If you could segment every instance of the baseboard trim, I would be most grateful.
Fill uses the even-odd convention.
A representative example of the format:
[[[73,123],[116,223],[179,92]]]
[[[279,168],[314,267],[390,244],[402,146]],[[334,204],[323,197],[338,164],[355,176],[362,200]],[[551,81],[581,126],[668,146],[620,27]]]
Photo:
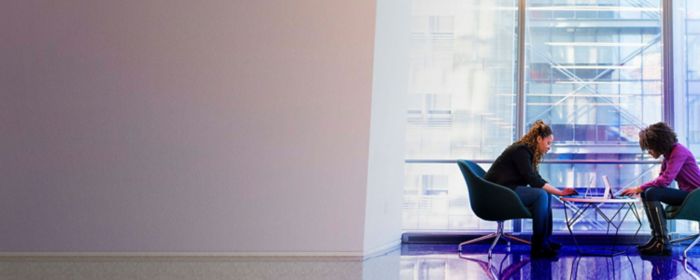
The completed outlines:
[[[384,255],[391,252],[399,249],[401,245],[402,241],[401,239],[397,239],[380,246],[365,252],[363,258],[365,260],[376,257]]]
[[[0,258],[7,259],[61,258],[100,259],[114,259],[139,258],[146,259],[169,258],[207,258],[220,259],[243,260],[282,260],[286,259],[303,260],[303,259],[316,260],[347,261],[360,261],[383,255],[399,249],[401,244],[401,240],[397,239],[388,243],[365,252],[347,252],[343,251],[329,252],[0,252]]]
[[[276,261],[288,259],[290,260],[339,261],[361,261],[365,259],[362,253],[358,252],[0,252],[0,259],[46,259],[57,258],[64,259],[68,258],[85,259],[190,259],[188,258],[205,259],[238,260],[254,260],[258,261],[271,260]]]

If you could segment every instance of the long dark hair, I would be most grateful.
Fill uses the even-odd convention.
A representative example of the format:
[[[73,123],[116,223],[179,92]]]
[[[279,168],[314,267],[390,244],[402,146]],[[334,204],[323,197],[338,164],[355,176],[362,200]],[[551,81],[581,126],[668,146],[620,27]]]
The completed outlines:
[[[641,150],[646,150],[650,149],[656,152],[664,155],[671,152],[673,145],[678,142],[676,134],[668,125],[663,122],[658,122],[647,127],[639,132],[639,142]]]
[[[535,169],[538,170],[539,163],[540,163],[544,155],[537,147],[538,146],[537,137],[546,138],[553,134],[552,129],[546,124],[541,120],[537,120],[531,127],[529,131],[520,139],[515,143],[521,144],[525,144],[534,154],[532,163]]]

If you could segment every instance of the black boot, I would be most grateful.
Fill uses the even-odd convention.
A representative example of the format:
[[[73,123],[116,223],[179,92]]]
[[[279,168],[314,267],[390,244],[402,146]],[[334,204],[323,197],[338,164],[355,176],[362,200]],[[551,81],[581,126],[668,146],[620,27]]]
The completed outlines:
[[[545,237],[540,235],[533,234],[531,241],[531,258],[552,258],[557,256],[557,251],[553,249],[544,241]]]
[[[562,246],[562,244],[560,243],[555,242],[551,241],[550,241],[547,243],[550,248],[556,251],[558,251]]]
[[[651,215],[649,210],[651,206],[652,208],[654,203],[654,202],[647,201],[643,201],[643,207],[645,211],[646,217],[649,219],[651,232],[652,232],[651,237],[645,244],[641,245],[637,245],[638,250],[642,250],[647,249],[656,242],[656,237],[653,233],[655,230],[652,223],[651,222]]]
[[[557,251],[553,249],[548,245],[544,244],[540,244],[542,245],[532,245],[531,250],[531,258],[553,258],[557,256]]]
[[[648,208],[650,214],[648,218],[652,228],[652,237],[655,241],[646,248],[640,249],[639,252],[644,255],[671,255],[670,243],[666,228],[666,221],[663,207],[659,201],[645,201],[644,202]]]

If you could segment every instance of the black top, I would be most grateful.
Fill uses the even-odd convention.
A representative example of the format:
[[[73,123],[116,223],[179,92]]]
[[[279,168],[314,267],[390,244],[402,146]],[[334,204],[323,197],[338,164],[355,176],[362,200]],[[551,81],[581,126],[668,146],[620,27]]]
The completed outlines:
[[[515,187],[529,185],[536,188],[542,188],[547,182],[541,177],[532,164],[532,160],[534,155],[532,151],[524,144],[519,144],[515,143],[510,146],[497,158],[484,177],[488,181],[514,189]]]

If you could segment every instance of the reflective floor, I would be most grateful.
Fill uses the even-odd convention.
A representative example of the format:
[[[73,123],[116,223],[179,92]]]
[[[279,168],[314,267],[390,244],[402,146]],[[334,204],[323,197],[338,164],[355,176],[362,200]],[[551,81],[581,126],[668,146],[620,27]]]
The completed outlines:
[[[485,253],[489,245],[466,246],[467,253],[458,254],[454,245],[403,245],[400,250],[364,261],[357,261],[334,258],[258,258],[248,259],[217,257],[150,257],[128,258],[121,257],[79,258],[0,258],[0,279],[171,279],[413,279],[653,279],[700,279],[700,248],[690,254],[687,260],[682,259],[682,246],[675,246],[673,257],[640,257],[632,247],[623,247],[628,253],[615,256],[584,256],[573,246],[564,246],[558,258],[549,260],[531,259],[529,255],[529,247],[522,245],[512,246],[509,251],[505,245],[498,245],[490,262]],[[588,246],[579,248],[587,253],[605,253],[601,247]]]
[[[689,254],[687,261],[682,258],[682,247],[676,246],[672,257],[641,257],[632,246],[615,248],[627,251],[626,253],[613,256],[602,256],[582,255],[579,249],[585,254],[611,254],[610,247],[604,246],[584,246],[578,249],[574,246],[566,246],[561,250],[558,259],[531,259],[529,255],[529,247],[521,245],[512,247],[509,252],[505,246],[498,246],[491,262],[485,253],[488,249],[488,245],[469,246],[467,253],[459,255],[453,251],[453,246],[435,246],[427,248],[423,246],[403,246],[401,260],[401,279],[700,279],[700,252]]]

